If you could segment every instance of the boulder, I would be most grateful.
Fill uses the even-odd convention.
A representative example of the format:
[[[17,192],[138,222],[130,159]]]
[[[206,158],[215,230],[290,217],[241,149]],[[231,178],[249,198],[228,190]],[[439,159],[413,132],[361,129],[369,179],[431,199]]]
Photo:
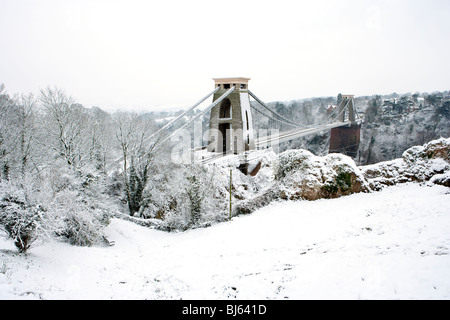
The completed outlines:
[[[450,170],[450,138],[446,139],[442,138],[430,142],[422,146],[415,146],[407,150],[403,153],[402,158],[367,166],[360,167],[365,178],[373,190],[378,190],[386,186],[394,185],[399,183],[410,182],[423,182],[430,181],[437,184],[448,185],[448,173]]]
[[[318,157],[305,150],[289,150],[279,155],[275,167],[275,178],[280,182],[279,191],[279,198],[283,199],[292,200],[304,199],[305,200],[315,200],[323,198],[334,198],[349,194],[370,191],[369,187],[360,170],[355,163],[350,157],[340,154],[330,154],[324,157]]]

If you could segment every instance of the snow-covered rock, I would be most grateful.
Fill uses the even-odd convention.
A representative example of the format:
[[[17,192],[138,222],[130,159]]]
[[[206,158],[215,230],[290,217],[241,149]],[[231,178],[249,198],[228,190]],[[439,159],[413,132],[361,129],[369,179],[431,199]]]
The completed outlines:
[[[358,167],[351,158],[341,154],[332,154],[322,157],[317,156],[306,150],[289,150],[282,153],[265,161],[260,173],[252,179],[258,179],[256,186],[264,180],[265,186],[256,194],[249,193],[235,207],[235,215],[247,214],[265,206],[274,200],[316,200],[326,198],[335,198],[355,193],[377,191],[385,187],[407,182],[429,182],[446,186],[450,186],[450,138],[445,139],[441,138],[421,146],[416,146],[405,151],[402,158],[367,166]]]
[[[449,170],[442,174],[437,174],[433,176],[430,180],[430,182],[436,184],[448,187],[450,187],[450,170]]]
[[[412,181],[417,182],[424,182],[429,181],[448,186],[448,176],[450,169],[450,138],[443,138],[429,142],[422,146],[416,146],[409,149],[404,152],[402,158],[367,166],[360,167],[371,188],[375,190],[379,190],[385,186]]]
[[[300,199],[309,200],[315,200],[323,198],[334,198],[349,194],[369,191],[369,187],[362,173],[355,163],[350,157],[340,154],[330,154],[324,157],[318,157],[305,150],[289,150],[279,155],[279,157],[275,165],[275,172],[276,178],[280,183],[280,190],[279,197],[283,199],[296,200]]]

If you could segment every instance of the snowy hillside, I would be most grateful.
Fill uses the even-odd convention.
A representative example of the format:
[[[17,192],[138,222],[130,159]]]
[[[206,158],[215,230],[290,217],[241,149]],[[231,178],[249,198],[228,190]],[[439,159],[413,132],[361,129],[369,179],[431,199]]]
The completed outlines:
[[[109,247],[79,247],[59,242],[48,243],[34,248],[26,255],[18,254],[12,242],[2,233],[0,237],[0,299],[293,299],[450,299],[450,235],[450,202],[448,187],[431,184],[408,183],[384,188],[380,192],[354,194],[346,197],[316,201],[276,202],[249,215],[236,217],[230,222],[221,223],[208,228],[191,230],[181,233],[168,233],[150,229],[119,219],[113,219],[105,232],[116,245]]]

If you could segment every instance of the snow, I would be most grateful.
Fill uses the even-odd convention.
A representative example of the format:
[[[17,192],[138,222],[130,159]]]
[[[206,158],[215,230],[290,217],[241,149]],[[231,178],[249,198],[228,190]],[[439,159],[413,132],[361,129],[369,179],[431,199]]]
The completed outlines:
[[[78,247],[56,241],[33,248],[26,255],[17,253],[11,241],[0,233],[0,299],[288,299],[450,299],[450,208],[449,189],[443,186],[408,183],[386,188],[379,192],[355,194],[337,199],[312,201],[290,201],[273,203],[247,216],[240,216],[208,228],[191,230],[181,233],[168,233],[147,228],[119,219],[113,219],[106,231],[109,239],[116,241],[112,247]]]

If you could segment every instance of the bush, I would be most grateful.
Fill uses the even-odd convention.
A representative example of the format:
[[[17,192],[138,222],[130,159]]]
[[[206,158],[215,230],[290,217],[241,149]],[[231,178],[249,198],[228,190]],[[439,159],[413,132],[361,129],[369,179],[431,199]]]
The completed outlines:
[[[292,172],[295,171],[308,172],[311,166],[311,159],[314,155],[308,151],[304,150],[289,150],[280,154],[277,159],[274,166],[275,178],[277,180],[281,180],[286,177]]]
[[[59,236],[66,238],[70,244],[81,246],[90,246],[103,243],[105,239],[103,232],[104,227],[109,223],[109,215],[99,208],[89,205],[88,201],[79,196],[77,191],[64,190],[57,194],[51,206],[51,213],[55,220],[55,233]]]
[[[44,210],[38,205],[34,206],[27,204],[23,192],[19,189],[11,187],[1,198],[0,203],[0,224],[14,243],[20,253],[26,253],[38,236],[37,230],[40,224]]]
[[[348,191],[351,187],[352,186],[351,179],[351,174],[348,172],[344,171],[340,168],[336,177],[334,181],[323,186],[324,191],[325,191],[331,195],[333,195],[337,194],[340,189],[343,193],[344,192]]]
[[[201,194],[200,189],[200,184],[197,176],[194,174],[186,177],[187,181],[187,186],[185,190],[188,199],[191,217],[191,222],[194,226],[198,223],[201,217],[202,202],[204,195]]]
[[[190,165],[172,167],[163,173],[153,177],[144,191],[142,206],[140,212],[140,217],[148,219],[161,219],[157,227],[166,230],[186,230],[190,228],[194,228],[203,227],[219,221],[226,219],[229,198],[227,188],[229,185],[229,179],[226,173],[219,173],[215,171],[219,168],[209,167],[204,167],[200,165]]]

